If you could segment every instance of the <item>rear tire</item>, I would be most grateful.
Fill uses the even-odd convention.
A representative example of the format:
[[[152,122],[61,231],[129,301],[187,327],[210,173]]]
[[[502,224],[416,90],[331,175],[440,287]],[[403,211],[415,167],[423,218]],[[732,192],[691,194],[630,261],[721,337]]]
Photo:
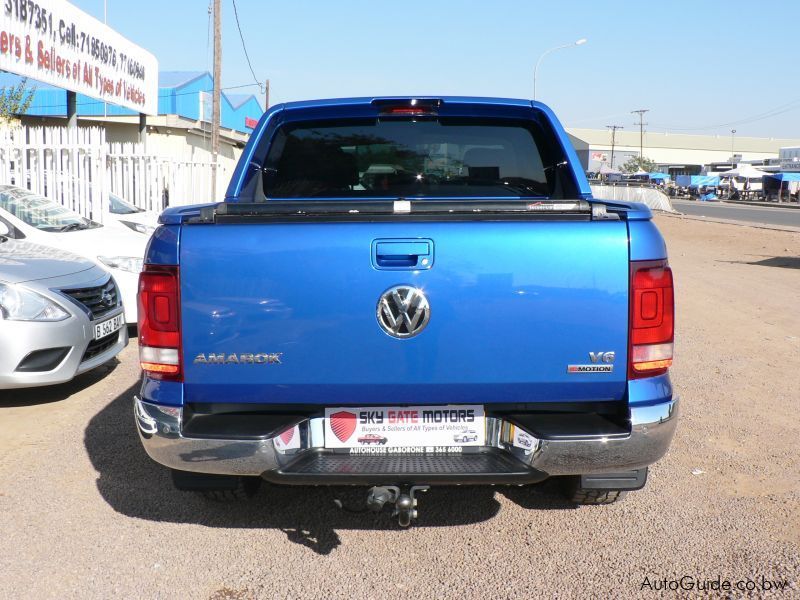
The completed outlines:
[[[262,480],[258,477],[215,475],[172,470],[173,483],[178,490],[185,491],[192,491],[197,493],[208,500],[216,502],[231,502],[245,500],[255,495],[262,484]]]
[[[213,502],[226,503],[241,501],[250,499],[256,494],[261,485],[261,479],[254,477],[240,477],[237,487],[233,489],[213,490],[205,490],[198,492],[202,497]]]
[[[593,489],[580,487],[580,477],[572,477],[567,480],[564,491],[565,495],[569,502],[578,505],[605,505],[614,503],[623,499],[627,494],[627,490],[603,489]]]

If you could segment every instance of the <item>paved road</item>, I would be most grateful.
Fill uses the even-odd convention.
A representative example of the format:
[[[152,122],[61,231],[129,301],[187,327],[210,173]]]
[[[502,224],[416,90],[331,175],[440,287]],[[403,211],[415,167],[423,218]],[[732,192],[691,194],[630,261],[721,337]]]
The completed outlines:
[[[703,202],[687,200],[672,199],[672,203],[675,209],[685,214],[712,218],[743,221],[765,224],[800,227],[800,209],[763,207],[754,207],[736,204],[726,204],[711,202]]]
[[[134,428],[131,400],[139,385],[135,339],[115,363],[53,388],[0,394],[0,598],[122,598],[241,600],[255,598],[438,599],[744,597],[798,598],[800,593],[800,439],[798,377],[800,370],[800,313],[796,310],[800,276],[800,235],[754,228],[742,236],[742,227],[693,220],[656,218],[668,242],[678,295],[679,323],[673,379],[682,397],[681,419],[672,449],[651,471],[647,486],[616,505],[575,508],[561,499],[557,486],[435,489],[420,497],[420,520],[409,530],[400,530],[387,514],[349,513],[334,507],[334,493],[355,508],[365,493],[319,488],[265,487],[249,502],[221,506],[173,489],[167,472],[146,457]],[[684,584],[719,578],[737,587],[718,595],[709,590],[657,591],[685,577]],[[775,582],[789,581],[791,589],[776,593]]]

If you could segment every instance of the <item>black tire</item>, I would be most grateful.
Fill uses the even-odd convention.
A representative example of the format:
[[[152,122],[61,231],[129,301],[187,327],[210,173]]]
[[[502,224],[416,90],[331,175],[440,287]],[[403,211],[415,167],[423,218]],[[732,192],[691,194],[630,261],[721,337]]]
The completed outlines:
[[[246,500],[253,497],[257,492],[261,486],[262,480],[257,477],[239,477],[237,486],[233,489],[203,490],[199,492],[202,497],[213,502],[226,503]]]
[[[565,495],[569,502],[578,505],[605,505],[614,503],[623,499],[628,492],[624,490],[604,489],[592,489],[579,487],[580,477],[568,478],[564,489]]]
[[[195,492],[207,499],[217,502],[228,502],[242,500],[249,498],[256,494],[261,485],[262,481],[260,477],[254,477],[219,475],[197,473],[175,470],[171,471],[173,483],[178,490]]]

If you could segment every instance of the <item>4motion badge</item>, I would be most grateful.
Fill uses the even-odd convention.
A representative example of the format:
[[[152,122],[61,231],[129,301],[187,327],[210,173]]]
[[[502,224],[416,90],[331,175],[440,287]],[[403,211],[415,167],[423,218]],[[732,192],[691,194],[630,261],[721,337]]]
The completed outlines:
[[[615,351],[610,351],[606,352],[588,352],[592,364],[569,364],[566,371],[571,374],[584,373],[609,373],[613,372],[613,363],[615,359]]]

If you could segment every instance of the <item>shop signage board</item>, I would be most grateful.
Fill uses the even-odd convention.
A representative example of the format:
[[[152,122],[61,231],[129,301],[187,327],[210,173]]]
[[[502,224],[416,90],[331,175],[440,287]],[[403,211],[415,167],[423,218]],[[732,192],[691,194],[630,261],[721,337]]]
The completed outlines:
[[[0,69],[143,113],[155,115],[158,108],[158,62],[153,54],[133,43],[103,23],[64,0],[0,0]]]

